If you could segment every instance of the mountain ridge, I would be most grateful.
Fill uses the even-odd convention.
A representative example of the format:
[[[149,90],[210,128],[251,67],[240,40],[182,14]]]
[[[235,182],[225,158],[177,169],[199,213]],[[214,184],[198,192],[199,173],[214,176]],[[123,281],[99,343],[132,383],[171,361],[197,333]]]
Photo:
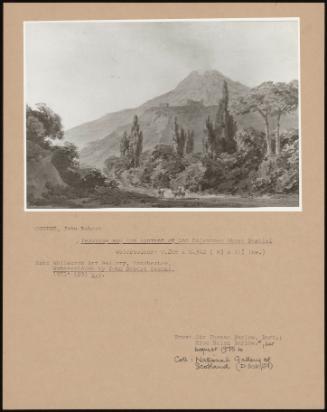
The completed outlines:
[[[103,138],[108,135],[117,127],[121,126],[125,121],[126,116],[135,114],[139,116],[150,107],[158,106],[166,104],[179,106],[187,104],[187,100],[195,100],[199,101],[203,100],[203,104],[206,106],[217,104],[222,94],[222,85],[225,79],[229,87],[231,95],[236,95],[247,92],[248,87],[232,80],[217,70],[206,70],[202,75],[200,71],[192,71],[189,75],[179,82],[175,88],[156,97],[150,99],[138,106],[133,108],[129,108],[105,114],[97,119],[83,123],[65,131],[65,139],[70,141],[81,148],[91,142]]]
[[[250,88],[238,82],[234,81],[217,70],[207,70],[203,71],[192,71],[189,75],[179,82],[175,88],[149,100],[137,107],[109,113],[95,120],[81,124],[65,132],[65,140],[74,143],[80,150],[80,159],[82,164],[89,166],[102,168],[105,160],[110,157],[119,155],[119,146],[121,137],[124,131],[129,131],[134,115],[137,115],[143,132],[144,140],[143,146],[145,151],[151,149],[157,144],[171,144],[175,117],[184,128],[193,130],[195,134],[195,151],[201,150],[205,121],[208,116],[214,117],[217,109],[218,102],[222,96],[223,84],[227,83],[231,102],[246,94]],[[247,127],[252,126],[263,130],[263,126],[260,115],[253,113],[236,119],[241,127]],[[294,126],[298,120],[289,115],[280,125]]]

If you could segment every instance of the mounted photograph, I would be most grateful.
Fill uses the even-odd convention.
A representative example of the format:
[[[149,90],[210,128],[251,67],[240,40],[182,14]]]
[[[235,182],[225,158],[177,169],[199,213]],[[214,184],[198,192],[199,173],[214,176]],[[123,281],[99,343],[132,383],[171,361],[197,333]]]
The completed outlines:
[[[24,21],[24,92],[25,210],[30,211],[134,211],[275,211],[301,211],[301,157],[299,19],[295,18],[263,19],[112,20],[102,21]]]

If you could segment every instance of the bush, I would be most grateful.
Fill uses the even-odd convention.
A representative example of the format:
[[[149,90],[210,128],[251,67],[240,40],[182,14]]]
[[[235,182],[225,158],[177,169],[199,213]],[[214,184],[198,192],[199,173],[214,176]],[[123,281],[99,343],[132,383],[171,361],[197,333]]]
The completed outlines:
[[[111,180],[107,180],[105,186],[111,189],[115,189],[119,187],[119,185],[117,181],[118,180],[112,179]]]
[[[155,188],[166,188],[170,187],[170,175],[169,177],[168,171],[164,171],[160,170],[158,171],[154,171],[154,172],[151,179],[152,182],[152,186]]]
[[[104,171],[107,176],[113,179],[115,179],[119,180],[121,176],[122,173],[130,168],[130,165],[128,160],[124,158],[114,157],[110,157],[112,158],[108,158],[105,162],[105,169]]]
[[[238,163],[243,165],[248,169],[257,169],[265,156],[266,150],[266,145],[264,133],[252,128],[248,128],[239,132],[236,137],[237,147],[237,155]]]
[[[214,188],[218,188],[219,184],[223,182],[225,179],[224,167],[222,163],[219,159],[213,160],[215,159],[206,159],[204,162],[205,171],[203,175],[203,177],[200,182],[203,191],[204,190]]]
[[[79,156],[78,151],[76,146],[72,144],[67,142],[62,146],[54,146],[52,149],[52,157],[51,161],[58,171],[62,178],[64,182],[71,186],[79,186],[81,183],[81,177],[79,165]]]
[[[258,187],[261,183],[257,178],[263,174],[263,170],[258,174],[259,168],[263,168],[262,164],[266,153],[264,134],[252,128],[248,128],[238,132],[236,136],[237,152],[231,153],[222,153],[213,159],[207,158],[203,160],[205,171],[201,184],[203,190],[213,190],[219,193],[228,193],[232,194],[239,193],[252,193],[254,189],[258,191]],[[268,171],[265,175],[271,176]],[[266,183],[267,189],[271,187]]]
[[[299,189],[299,149],[298,134],[296,130],[292,130],[283,134],[281,137],[281,155],[277,158],[267,159],[263,161],[258,170],[257,176],[253,179],[253,186],[256,191],[262,193],[298,193]]]
[[[81,186],[87,190],[92,190],[96,189],[97,186],[104,186],[105,184],[106,178],[99,169],[92,169],[88,170],[86,174],[82,177],[81,182]]]
[[[32,161],[39,161],[43,158],[50,155],[52,151],[48,150],[47,150],[36,143],[32,141],[28,140],[26,142],[26,150],[27,162]]]
[[[160,145],[156,145],[151,155],[151,161],[153,162],[159,159],[169,161],[169,160],[173,160],[177,157],[173,147],[169,145],[159,144]]]
[[[205,169],[201,162],[197,162],[189,165],[172,181],[171,181],[170,185],[173,189],[177,189],[180,185],[181,186],[188,190],[192,192],[197,192],[202,190],[201,182],[205,171]]]

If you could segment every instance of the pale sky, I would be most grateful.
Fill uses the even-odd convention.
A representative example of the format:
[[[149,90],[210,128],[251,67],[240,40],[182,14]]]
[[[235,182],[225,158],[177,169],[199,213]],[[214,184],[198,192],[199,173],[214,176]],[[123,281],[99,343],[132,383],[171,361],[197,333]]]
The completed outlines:
[[[32,105],[39,102],[45,102],[62,117],[65,129],[97,118],[107,113],[138,106],[148,100],[172,89],[193,70],[217,70],[234,80],[251,87],[268,80],[287,82],[298,78],[298,21],[201,21],[145,22],[112,22],[35,22],[25,23],[25,101]]]

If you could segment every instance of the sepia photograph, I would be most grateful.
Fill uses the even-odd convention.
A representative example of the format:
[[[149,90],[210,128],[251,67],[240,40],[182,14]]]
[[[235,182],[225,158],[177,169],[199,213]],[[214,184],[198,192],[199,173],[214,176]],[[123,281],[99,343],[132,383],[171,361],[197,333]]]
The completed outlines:
[[[3,313],[3,404],[5,410],[75,410],[192,410],[323,410],[325,404],[324,331],[324,205],[325,5],[312,2],[188,2],[79,2],[7,2],[4,7],[3,216]]]
[[[201,210],[216,211],[301,210],[301,172],[299,44],[299,22],[297,18],[265,19],[118,20],[76,21],[25,21],[24,26],[25,210],[91,210]]]

